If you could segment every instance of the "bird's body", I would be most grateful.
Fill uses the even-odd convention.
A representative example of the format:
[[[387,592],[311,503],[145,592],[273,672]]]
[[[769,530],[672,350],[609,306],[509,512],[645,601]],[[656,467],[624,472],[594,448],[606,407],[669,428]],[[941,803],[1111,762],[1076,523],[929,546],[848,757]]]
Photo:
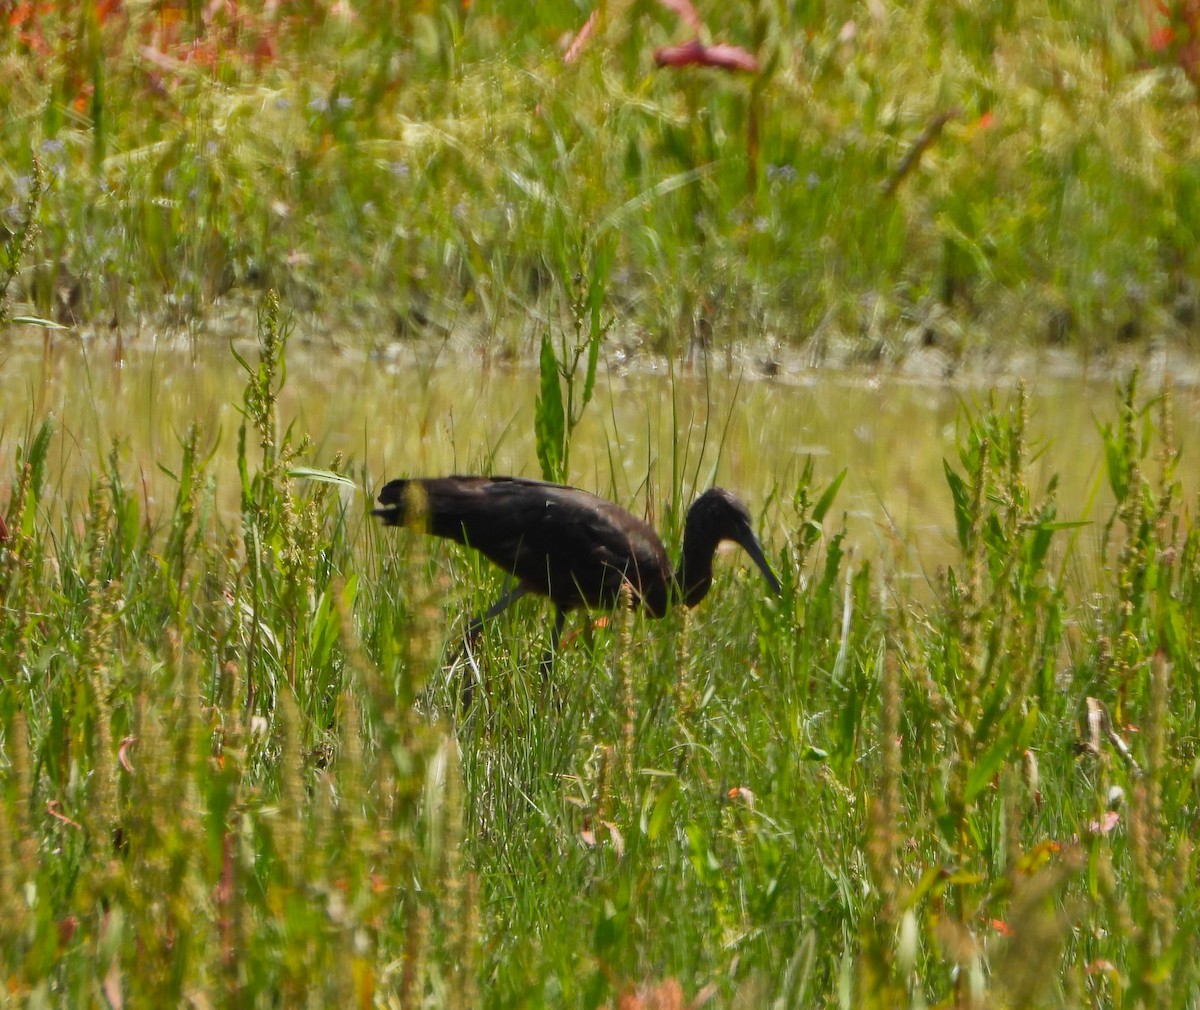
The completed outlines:
[[[671,568],[661,541],[649,525],[613,503],[581,490],[536,480],[502,477],[451,476],[438,478],[392,481],[383,489],[378,500],[388,507],[374,510],[388,525],[407,525],[479,550],[527,590],[551,598],[563,612],[581,607],[610,608],[616,605],[623,583],[629,582],[636,602],[657,618],[666,612]]]
[[[407,525],[477,549],[515,579],[518,585],[469,627],[468,636],[519,596],[532,592],[549,597],[558,609],[553,639],[556,644],[566,612],[580,607],[611,608],[617,604],[623,586],[628,584],[633,604],[660,618],[675,601],[694,607],[707,593],[711,584],[713,555],[721,540],[735,540],[749,553],[776,594],[781,589],[753,531],[747,507],[731,493],[716,487],[704,493],[688,510],[681,562],[674,570],[661,541],[651,526],[616,504],[577,488],[535,480],[510,477],[449,476],[434,478],[393,480],[384,486],[378,499],[382,507],[372,512],[388,525]]]

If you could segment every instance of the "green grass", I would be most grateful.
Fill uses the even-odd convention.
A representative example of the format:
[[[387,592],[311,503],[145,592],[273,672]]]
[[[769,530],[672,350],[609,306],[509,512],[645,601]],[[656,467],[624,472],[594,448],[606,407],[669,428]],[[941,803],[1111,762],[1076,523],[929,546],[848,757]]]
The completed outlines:
[[[369,525],[347,461],[321,459],[279,406],[286,342],[272,294],[247,371],[233,517],[199,429],[182,433],[176,458],[157,460],[175,482],[174,500],[153,505],[115,445],[75,502],[58,500],[77,480],[48,466],[52,422],[31,412],[19,438],[0,546],[0,979],[15,1006],[679,1006],[704,993],[720,1006],[1189,1006],[1198,1000],[1195,787],[1200,731],[1200,585],[1194,503],[1181,500],[1169,391],[1146,400],[1130,378],[1099,429],[1114,503],[1094,548],[1048,484],[1032,486],[1025,399],[993,404],[965,425],[942,492],[953,506],[958,554],[919,600],[900,573],[855,559],[811,469],[773,494],[782,525],[769,544],[786,589],[777,601],[728,568],[703,608],[658,622],[623,614],[565,647],[549,684],[537,673],[548,613],[529,600],[491,625],[480,648],[477,704],[455,718],[458,682],[443,669],[457,615],[486,605],[500,578],[474,557]],[[608,2],[608,21],[577,64],[563,66],[556,41],[587,14],[572,4],[358,3],[352,19],[315,0],[277,8],[79,4],[19,5],[0,22],[7,114],[0,123],[0,320],[32,315],[134,331],[145,318],[203,335],[206,321],[275,287],[309,327],[373,346],[464,330],[497,357],[541,351],[536,450],[546,473],[568,473],[572,430],[589,402],[600,342],[682,351],[694,342],[774,339],[874,361],[931,339],[956,354],[1001,342],[1074,342],[1084,351],[1147,335],[1196,339],[1200,190],[1196,69],[1186,47],[1189,5],[1174,4],[1172,37],[1138,5],[754,3],[706,14],[713,37],[754,48],[766,69],[756,79],[652,69],[653,48],[683,35],[659,4]],[[678,540],[686,445],[656,497],[668,537]]]
[[[699,609],[657,622],[626,614],[565,646],[549,684],[538,673],[548,611],[528,600],[491,624],[476,654],[485,686],[468,714],[452,716],[459,686],[439,662],[454,642],[453,617],[486,603],[500,576],[470,554],[368,524],[343,461],[316,460],[278,407],[286,341],[272,297],[261,315],[259,358],[248,362],[239,446],[240,516],[221,521],[201,432],[185,434],[170,470],[176,499],[150,511],[115,453],[60,519],[46,463],[51,424],[32,417],[19,445],[0,558],[0,969],[7,1000],[26,1006],[611,1006],[640,989],[648,1006],[677,1006],[706,991],[717,1006],[1189,1005],[1199,992],[1194,786],[1200,723],[1200,542],[1178,490],[1169,393],[1148,400],[1124,383],[1101,431],[1116,509],[1089,519],[1105,531],[1094,558],[1058,512],[1054,486],[1030,487],[1023,396],[971,418],[945,471],[959,548],[930,599],[914,600],[893,575],[845,554],[834,488],[813,487],[811,470],[777,493],[783,528],[767,545],[785,591],[769,600],[755,576],[723,565],[718,590]],[[1064,575],[1075,563],[1094,564],[1098,582],[1085,587]],[[670,503],[667,534],[677,540],[680,503]]]
[[[1066,342],[1090,351],[1154,335],[1194,344],[1199,331],[1200,73],[1186,44],[1200,20],[1187,2],[1162,15],[1142,4],[828,3],[761,0],[728,8],[701,4],[711,37],[753,49],[764,66],[759,76],[654,69],[653,49],[687,37],[670,12],[649,0],[605,4],[607,22],[575,64],[564,66],[558,40],[584,23],[587,5],[431,0],[402,6],[379,0],[236,6],[123,4],[23,4],[0,28],[7,114],[0,126],[0,205],[7,230],[18,228],[38,154],[52,183],[39,213],[40,237],[13,291],[41,316],[135,330],[142,319],[203,335],[205,322],[276,288],[312,329],[374,346],[453,328],[504,352],[536,354],[540,316],[566,317],[572,277],[600,257],[611,262],[603,300],[629,345],[680,350],[694,340],[770,338],[848,358],[892,359],[929,340],[958,355],[1000,344]]]

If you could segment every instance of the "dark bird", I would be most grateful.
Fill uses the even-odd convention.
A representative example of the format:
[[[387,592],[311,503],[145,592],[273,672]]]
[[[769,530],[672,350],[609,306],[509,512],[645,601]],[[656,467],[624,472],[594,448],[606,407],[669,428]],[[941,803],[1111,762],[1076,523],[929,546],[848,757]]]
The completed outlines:
[[[551,598],[557,609],[551,647],[555,649],[568,611],[579,607],[614,608],[624,585],[629,585],[633,604],[660,618],[673,603],[695,607],[707,594],[712,583],[714,552],[723,540],[739,543],[757,565],[775,594],[781,588],[764,555],[745,504],[729,491],[713,487],[692,504],[685,523],[681,561],[673,569],[662,543],[651,526],[614,503],[572,487],[535,480],[509,477],[450,476],[437,478],[392,480],[382,488],[374,514],[390,526],[407,525],[475,548],[507,572],[517,583],[468,627],[467,639],[515,600],[531,591]]]

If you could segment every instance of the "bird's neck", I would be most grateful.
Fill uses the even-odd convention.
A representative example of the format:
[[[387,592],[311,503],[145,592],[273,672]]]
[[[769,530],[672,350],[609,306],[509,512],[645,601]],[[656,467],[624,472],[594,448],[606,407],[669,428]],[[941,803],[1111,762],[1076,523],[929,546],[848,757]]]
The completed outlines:
[[[696,530],[686,529],[679,565],[674,576],[674,581],[677,599],[688,607],[693,607],[702,601],[709,591],[712,582],[713,566],[713,557],[717,544],[704,536],[697,535]]]

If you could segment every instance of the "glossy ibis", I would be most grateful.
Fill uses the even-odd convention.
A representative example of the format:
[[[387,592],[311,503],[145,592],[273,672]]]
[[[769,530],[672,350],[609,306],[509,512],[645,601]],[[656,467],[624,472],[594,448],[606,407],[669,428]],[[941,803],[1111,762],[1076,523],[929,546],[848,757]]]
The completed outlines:
[[[567,612],[578,607],[612,608],[617,604],[623,584],[629,584],[634,605],[643,607],[652,617],[660,617],[677,601],[693,608],[706,596],[712,583],[714,554],[719,543],[728,539],[741,545],[763,573],[773,593],[781,588],[765,557],[745,504],[728,490],[710,488],[693,503],[686,518],[680,564],[674,569],[654,528],[616,504],[576,488],[536,480],[508,477],[450,476],[437,478],[392,480],[382,488],[374,514],[390,526],[406,525],[478,549],[516,581],[490,609],[470,623],[466,636],[469,641],[487,620],[530,591],[549,597],[557,607],[551,650],[556,649]]]

